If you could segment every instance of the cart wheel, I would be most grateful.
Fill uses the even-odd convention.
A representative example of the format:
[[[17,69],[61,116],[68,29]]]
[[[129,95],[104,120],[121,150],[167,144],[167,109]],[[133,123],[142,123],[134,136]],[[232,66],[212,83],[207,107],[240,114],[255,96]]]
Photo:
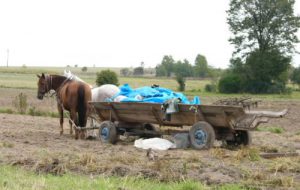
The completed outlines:
[[[215,140],[215,132],[213,128],[209,123],[202,121],[199,122],[193,125],[189,132],[189,135],[192,147],[196,149],[208,149],[212,147]]]
[[[99,136],[101,141],[105,143],[109,143],[114,144],[116,143],[118,139],[117,130],[115,124],[109,121],[105,121],[101,123],[99,129]]]
[[[242,145],[246,146],[251,144],[252,140],[252,137],[250,131],[238,130],[236,130],[234,134],[234,139],[232,140],[228,140],[226,141],[227,145],[232,146],[238,146]]]

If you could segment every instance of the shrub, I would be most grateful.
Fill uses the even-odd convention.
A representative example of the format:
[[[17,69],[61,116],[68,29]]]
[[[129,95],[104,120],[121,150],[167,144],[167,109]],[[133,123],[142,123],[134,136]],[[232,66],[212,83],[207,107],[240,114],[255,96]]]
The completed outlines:
[[[34,116],[41,116],[46,115],[46,114],[36,109],[36,107],[30,107],[28,113],[29,115]]]
[[[177,77],[176,75],[176,80],[178,83],[179,84],[178,91],[184,91],[185,89],[185,82],[186,82],[185,78],[180,75],[178,75]]]
[[[18,112],[22,114],[26,113],[26,111],[28,106],[27,99],[27,95],[22,93],[21,93],[17,96],[16,96],[12,103],[13,103],[14,107],[16,108]]]
[[[217,87],[216,84],[206,84],[205,87],[205,91],[208,92],[216,92]]]
[[[142,67],[136,67],[135,69],[134,67],[133,74],[134,75],[143,75],[144,73],[144,68]]]
[[[242,81],[240,77],[238,75],[234,74],[231,73],[226,75],[220,79],[218,87],[219,92],[224,93],[237,93],[241,91]]]
[[[83,66],[81,70],[83,71],[81,72],[87,72],[88,68],[85,66],[84,67]]]
[[[100,72],[97,72],[97,76],[96,81],[97,86],[100,86],[106,84],[113,84],[118,86],[119,85],[118,82],[118,78],[116,73],[110,70],[104,70]]]
[[[120,74],[123,76],[129,76],[130,75],[130,71],[129,68],[123,68],[120,70]]]

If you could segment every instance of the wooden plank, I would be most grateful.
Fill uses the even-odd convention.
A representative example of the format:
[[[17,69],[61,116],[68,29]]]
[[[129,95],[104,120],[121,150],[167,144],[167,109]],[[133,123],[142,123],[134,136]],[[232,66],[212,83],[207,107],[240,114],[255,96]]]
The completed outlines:
[[[111,118],[112,120],[114,118],[115,119],[118,121],[120,121],[120,119],[116,110],[117,109],[115,109],[113,104],[109,104],[111,107],[111,111],[113,115],[113,118]]]
[[[261,153],[260,156],[267,159],[281,157],[295,157],[299,156],[299,153],[295,152],[291,153]]]
[[[90,102],[97,110],[98,113],[102,114],[104,118],[107,118],[107,112],[114,108],[113,115],[114,119],[126,122],[146,122],[163,125],[171,125],[169,126],[177,125],[192,125],[198,120],[204,120],[210,123],[211,125],[219,127],[229,127],[229,123],[228,119],[234,119],[239,117],[245,113],[243,108],[235,106],[205,105],[201,105],[197,106],[199,110],[197,115],[198,119],[195,119],[195,112],[189,108],[196,105],[179,104],[179,108],[180,112],[172,114],[172,121],[162,121],[163,114],[157,111],[161,109],[161,104],[153,103],[143,103],[103,102]]]
[[[206,121],[206,120],[202,112],[202,110],[201,106],[197,106],[198,111],[198,115],[197,113],[199,120],[197,121]]]
[[[157,110],[153,107],[151,107],[152,111],[152,113],[156,119],[159,125],[162,126],[163,124],[163,122],[161,118],[157,112]]]

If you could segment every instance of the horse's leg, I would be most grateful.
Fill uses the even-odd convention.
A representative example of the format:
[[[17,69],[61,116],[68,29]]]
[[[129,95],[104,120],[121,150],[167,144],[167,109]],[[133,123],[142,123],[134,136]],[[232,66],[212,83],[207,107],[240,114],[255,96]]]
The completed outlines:
[[[73,133],[73,124],[71,120],[69,118],[70,131],[71,136]]]
[[[58,108],[60,119],[60,135],[64,134],[63,133],[63,122],[64,120],[63,115],[63,111],[62,107],[58,104]]]
[[[75,110],[71,110],[70,113],[72,121],[75,123],[75,127],[79,126],[78,125],[77,116],[77,114]],[[75,128],[75,139],[78,139],[79,137],[79,133],[78,129]]]

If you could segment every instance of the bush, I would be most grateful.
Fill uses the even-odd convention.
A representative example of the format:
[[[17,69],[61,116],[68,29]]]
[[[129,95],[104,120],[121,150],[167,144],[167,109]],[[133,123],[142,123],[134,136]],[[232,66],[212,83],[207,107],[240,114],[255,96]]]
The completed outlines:
[[[125,77],[130,75],[130,71],[129,68],[122,68],[120,71],[120,73],[122,76],[126,76]]]
[[[96,81],[97,86],[100,86],[106,84],[113,84],[118,86],[119,85],[118,81],[118,77],[116,73],[110,70],[104,70],[100,72],[97,72],[97,76]]]
[[[261,81],[248,80],[246,84],[244,85],[245,87],[245,91],[248,92],[257,94],[260,93],[278,94],[290,94],[291,92],[291,90],[290,89],[286,87],[285,83],[276,81],[272,83],[265,82]]]
[[[29,115],[34,116],[41,116],[46,115],[44,113],[36,109],[36,107],[30,107],[28,113]]]
[[[216,92],[217,87],[216,84],[206,84],[205,87],[205,91],[208,92]]]
[[[185,82],[186,82],[185,78],[180,75],[178,75],[177,77],[176,75],[176,80],[178,83],[179,84],[178,91],[185,91]]]
[[[88,68],[85,66],[84,67],[83,66],[81,70],[83,71],[81,72],[87,72]]]
[[[142,67],[136,67],[135,69],[134,67],[133,74],[134,75],[143,75],[144,73],[144,68]]]
[[[241,78],[237,75],[231,73],[226,75],[220,79],[218,87],[219,92],[224,93],[237,93],[241,91],[242,82]]]

